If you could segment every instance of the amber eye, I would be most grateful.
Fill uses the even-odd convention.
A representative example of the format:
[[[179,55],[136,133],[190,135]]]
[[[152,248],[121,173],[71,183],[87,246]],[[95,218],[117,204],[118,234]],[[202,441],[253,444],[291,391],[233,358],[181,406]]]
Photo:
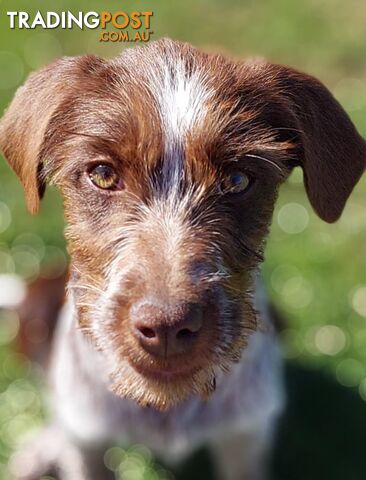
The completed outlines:
[[[221,193],[227,193],[235,194],[244,192],[248,187],[251,181],[249,176],[242,172],[232,172],[225,177],[221,183]]]
[[[93,184],[99,188],[106,190],[115,190],[121,187],[121,180],[114,168],[110,166],[105,164],[101,164],[94,167],[90,170],[88,174],[90,179]]]

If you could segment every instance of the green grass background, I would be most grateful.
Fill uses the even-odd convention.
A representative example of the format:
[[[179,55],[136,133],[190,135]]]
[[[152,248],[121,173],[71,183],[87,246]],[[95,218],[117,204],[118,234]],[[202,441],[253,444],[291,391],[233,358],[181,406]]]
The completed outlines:
[[[366,416],[366,224],[366,175],[356,188],[340,221],[333,225],[324,224],[312,212],[303,189],[301,171],[296,171],[283,189],[276,209],[264,267],[265,278],[269,293],[287,321],[283,333],[285,354],[291,363],[288,369],[289,412],[282,425],[273,467],[277,479],[335,478],[360,479],[366,477],[366,462],[358,454],[359,443],[365,440],[361,423]],[[294,66],[318,77],[327,85],[348,112],[362,134],[366,135],[366,4],[361,0],[306,0],[299,2],[288,0],[200,0],[108,1],[54,0],[20,1],[0,0],[0,110],[4,109],[29,72],[58,56],[94,53],[107,57],[116,55],[125,44],[99,43],[97,30],[10,30],[5,11],[50,11],[153,10],[153,38],[167,36],[190,42],[209,51],[218,51],[241,57],[256,55]],[[5,163],[0,160],[0,273],[18,273],[30,280],[48,273],[46,265],[65,260],[61,204],[57,192],[49,190],[38,217],[31,217],[26,211],[19,183]],[[2,312],[0,322],[0,477],[5,479],[5,463],[22,433],[40,422],[41,402],[29,366],[9,347],[17,329],[16,318]],[[113,451],[110,457],[127,479],[164,478],[165,473],[157,473],[145,450],[138,450]],[[189,475],[199,471],[198,463]]]

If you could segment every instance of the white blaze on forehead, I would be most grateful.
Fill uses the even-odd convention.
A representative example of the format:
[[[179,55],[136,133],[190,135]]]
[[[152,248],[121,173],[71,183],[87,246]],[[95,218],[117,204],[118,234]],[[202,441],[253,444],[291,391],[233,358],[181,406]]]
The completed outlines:
[[[168,144],[181,142],[188,132],[202,125],[207,112],[207,102],[213,93],[212,89],[207,85],[207,78],[204,72],[198,67],[192,67],[192,71],[187,71],[187,68],[181,59],[172,58],[171,60],[167,59],[158,66],[153,76],[153,94],[157,100],[164,133]]]

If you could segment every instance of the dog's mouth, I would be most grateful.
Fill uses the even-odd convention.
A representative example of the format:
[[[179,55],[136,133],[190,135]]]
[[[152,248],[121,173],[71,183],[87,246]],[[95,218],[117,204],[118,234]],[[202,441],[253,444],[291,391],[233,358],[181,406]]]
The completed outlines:
[[[194,368],[170,367],[172,366],[162,367],[148,367],[136,364],[138,365],[133,365],[133,368],[141,375],[147,379],[158,381],[162,383],[166,382],[167,383],[188,381],[201,369],[197,367]]]
[[[115,371],[111,377],[112,382],[110,387],[113,392],[119,396],[129,398],[137,402],[141,407],[145,407],[149,406],[161,411],[165,411],[181,403],[186,400],[194,394],[197,394],[203,398],[207,398],[214,389],[214,374],[211,368],[187,366],[183,367],[179,365],[169,366],[148,365],[139,363],[137,364],[128,361],[120,364],[120,368]]]

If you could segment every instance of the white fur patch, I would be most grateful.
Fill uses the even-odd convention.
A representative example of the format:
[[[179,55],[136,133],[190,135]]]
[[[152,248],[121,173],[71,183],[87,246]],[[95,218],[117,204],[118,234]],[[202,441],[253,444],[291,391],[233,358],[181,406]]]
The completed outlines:
[[[176,150],[177,144],[180,145],[187,133],[198,127],[202,124],[207,113],[207,102],[213,94],[213,90],[207,86],[206,76],[204,72],[198,68],[194,69],[192,72],[188,72],[183,62],[176,58],[163,60],[162,58],[158,68],[154,69],[151,81],[151,86],[153,94],[157,100],[167,147],[169,153]]]

